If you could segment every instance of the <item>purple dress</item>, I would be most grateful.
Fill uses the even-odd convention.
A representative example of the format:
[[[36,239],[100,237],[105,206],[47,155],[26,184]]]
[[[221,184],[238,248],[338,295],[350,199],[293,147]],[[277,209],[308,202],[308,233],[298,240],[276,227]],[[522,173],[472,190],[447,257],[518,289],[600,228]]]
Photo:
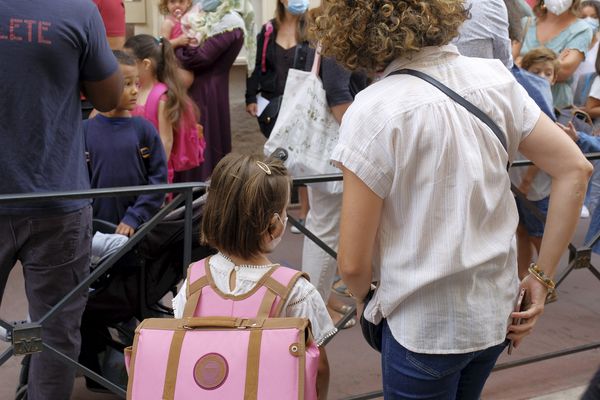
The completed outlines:
[[[203,126],[206,143],[204,163],[199,167],[189,171],[185,171],[187,181],[203,181],[209,178],[216,164],[227,154],[231,152],[231,129],[229,99],[229,72],[244,42],[244,37],[242,29],[236,29],[232,31],[216,35],[206,40],[202,46],[198,47],[185,46],[177,49],[176,54],[183,67],[193,72],[195,77],[189,93],[201,112],[200,122]]]

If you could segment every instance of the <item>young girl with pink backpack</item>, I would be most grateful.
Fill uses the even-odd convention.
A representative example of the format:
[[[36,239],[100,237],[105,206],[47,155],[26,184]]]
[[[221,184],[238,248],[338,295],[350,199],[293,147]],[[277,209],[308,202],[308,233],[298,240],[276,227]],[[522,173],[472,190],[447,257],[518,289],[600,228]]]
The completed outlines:
[[[184,285],[173,301],[176,319],[145,320],[137,329],[129,369],[128,399],[240,399],[321,400],[327,397],[329,370],[325,349],[321,347],[336,330],[319,293],[303,273],[272,262],[270,254],[281,240],[286,230],[287,216],[286,208],[290,200],[291,180],[281,160],[233,154],[229,154],[220,161],[214,169],[203,213],[201,232],[203,241],[218,251],[215,255],[191,265]]]
[[[169,41],[162,38],[158,39],[150,35],[143,34],[130,37],[126,42],[124,48],[130,51],[136,59],[139,71],[140,87],[137,102],[137,107],[133,110],[132,114],[144,117],[154,124],[159,133],[168,158],[169,182],[180,181],[176,173],[186,171],[198,167],[202,162],[205,143],[202,133],[202,128],[198,123],[199,113],[193,101],[189,98],[178,74],[178,62]]]

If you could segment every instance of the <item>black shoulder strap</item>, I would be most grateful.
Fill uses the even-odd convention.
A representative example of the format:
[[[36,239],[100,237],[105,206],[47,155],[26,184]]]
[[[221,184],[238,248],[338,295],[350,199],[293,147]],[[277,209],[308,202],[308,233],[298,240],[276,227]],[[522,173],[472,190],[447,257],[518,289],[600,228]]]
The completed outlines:
[[[492,119],[476,106],[434,78],[422,72],[410,69],[403,69],[393,72],[389,75],[405,74],[414,76],[424,80],[439,89],[453,100],[462,106],[488,126],[492,131],[501,143],[504,149],[508,152],[507,141],[501,129]]]
[[[139,146],[138,150],[142,168],[143,168],[143,172],[146,178],[148,177],[148,172],[150,168],[150,164],[151,150],[146,141],[145,128],[142,124],[141,117],[136,117],[132,117],[133,126],[138,136],[142,135],[140,139]]]
[[[308,43],[305,41],[297,44],[294,58],[293,69],[306,70],[306,65],[308,49]]]

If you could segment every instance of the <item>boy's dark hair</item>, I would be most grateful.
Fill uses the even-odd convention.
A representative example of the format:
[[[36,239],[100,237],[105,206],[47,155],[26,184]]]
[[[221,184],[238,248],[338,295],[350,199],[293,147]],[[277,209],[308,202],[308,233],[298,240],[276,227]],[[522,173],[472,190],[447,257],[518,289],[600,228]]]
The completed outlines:
[[[555,76],[558,75],[560,68],[560,62],[556,53],[553,51],[545,47],[539,47],[529,51],[523,58],[521,62],[521,67],[526,70],[529,70],[532,65],[541,62],[552,62]]]
[[[235,154],[228,154],[217,164],[212,174],[206,203],[204,208],[201,232],[203,242],[231,256],[250,258],[265,252],[263,237],[265,233],[273,233],[281,222],[273,222],[274,213],[281,214],[288,204],[291,181],[286,169],[281,161],[277,159]]]
[[[120,65],[132,66],[136,66],[136,61],[134,57],[126,52],[121,50],[112,50],[113,54],[117,60]]]

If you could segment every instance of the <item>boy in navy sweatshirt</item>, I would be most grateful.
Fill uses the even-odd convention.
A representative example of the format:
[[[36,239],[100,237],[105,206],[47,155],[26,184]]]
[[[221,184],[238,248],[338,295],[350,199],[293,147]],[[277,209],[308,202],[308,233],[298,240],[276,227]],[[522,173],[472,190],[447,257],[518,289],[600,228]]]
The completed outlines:
[[[113,52],[119,63],[125,82],[123,93],[119,105],[113,110],[99,114],[92,119],[84,121],[84,131],[86,146],[86,153],[92,188],[132,186],[167,183],[167,165],[166,156],[158,133],[150,122],[140,117],[132,117],[131,112],[136,106],[138,90],[138,72],[135,59],[124,52],[118,50]],[[140,225],[148,220],[158,211],[164,200],[164,194],[145,194],[137,196],[125,196],[106,198],[96,198],[93,203],[94,218],[101,219],[118,225],[115,233],[131,236]]]

